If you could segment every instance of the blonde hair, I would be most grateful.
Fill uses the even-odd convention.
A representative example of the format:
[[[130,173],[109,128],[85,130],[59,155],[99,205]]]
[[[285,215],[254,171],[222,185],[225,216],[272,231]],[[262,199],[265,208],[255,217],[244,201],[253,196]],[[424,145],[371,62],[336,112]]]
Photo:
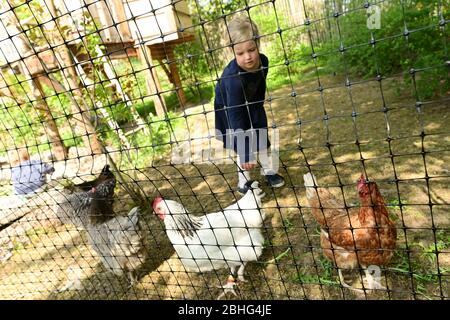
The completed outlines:
[[[8,151],[8,153],[11,165],[14,166],[15,166],[21,163],[22,162],[30,159],[30,156],[28,151],[26,147],[22,147],[17,149]]]
[[[251,40],[255,41],[257,46],[259,47],[259,33],[257,25],[247,16],[241,16],[237,16],[232,19],[228,25],[228,29],[229,35],[231,41],[231,45],[234,45],[243,42]]]

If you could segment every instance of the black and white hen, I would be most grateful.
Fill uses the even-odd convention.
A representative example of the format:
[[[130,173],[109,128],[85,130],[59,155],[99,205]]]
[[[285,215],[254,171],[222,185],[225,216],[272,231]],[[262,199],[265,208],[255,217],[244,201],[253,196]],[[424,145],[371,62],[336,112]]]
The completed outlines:
[[[87,232],[87,238],[89,243],[99,256],[105,268],[118,276],[126,272],[132,285],[135,281],[135,271],[143,264],[146,254],[144,247],[144,239],[142,230],[139,223],[140,217],[140,209],[137,207],[131,209],[127,216],[115,215],[113,210],[114,196],[114,189],[116,184],[116,180],[108,165],[103,168],[100,175],[86,192],[78,192],[68,195],[63,202],[59,204],[59,208],[57,214],[61,221],[83,229]]]
[[[114,191],[116,184],[116,179],[114,175],[109,169],[109,165],[105,165],[98,178],[91,182],[86,191],[80,191],[67,195],[62,203],[60,203],[57,213],[58,217],[65,223],[71,223],[78,227],[84,227],[89,224],[94,223],[100,223],[106,221],[114,216],[113,208],[114,196]]]

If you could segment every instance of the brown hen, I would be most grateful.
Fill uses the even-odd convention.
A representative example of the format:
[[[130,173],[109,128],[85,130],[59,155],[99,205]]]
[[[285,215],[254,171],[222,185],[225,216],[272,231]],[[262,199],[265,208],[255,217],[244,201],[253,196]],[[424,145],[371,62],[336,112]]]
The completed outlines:
[[[385,289],[380,283],[380,266],[385,265],[392,259],[396,245],[397,232],[394,224],[389,218],[385,203],[376,183],[367,181],[362,174],[358,181],[357,188],[360,200],[360,208],[345,209],[327,189],[317,187],[316,178],[309,172],[304,177],[307,198],[314,217],[321,227],[321,245],[325,257],[334,262],[337,266],[342,285],[350,289],[361,291],[346,284],[343,278],[341,269],[352,269],[360,267],[365,271],[367,283],[366,289]]]

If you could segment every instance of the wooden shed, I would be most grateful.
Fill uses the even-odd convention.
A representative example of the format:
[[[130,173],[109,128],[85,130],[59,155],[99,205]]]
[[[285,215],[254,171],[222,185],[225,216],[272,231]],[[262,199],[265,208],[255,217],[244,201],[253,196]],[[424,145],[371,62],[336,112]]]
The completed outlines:
[[[186,1],[156,0],[149,1],[147,0],[128,0],[124,6],[126,18],[128,20],[131,34],[143,39],[149,45],[172,41],[179,41],[189,34],[184,30],[192,26],[189,12]]]
[[[194,35],[189,11],[186,1],[176,0],[60,0],[54,2],[62,14],[68,13],[67,19],[72,19],[70,25],[78,26],[71,32],[74,43],[83,32],[83,23],[86,13],[95,21],[97,29],[109,55],[113,59],[118,59],[137,55],[144,65],[151,64],[147,67],[160,64],[166,73],[169,80],[174,86],[181,106],[186,105],[186,99],[175,61],[173,51],[175,46],[181,43],[194,40]],[[159,75],[154,72],[154,68],[149,68],[149,73],[146,78],[148,90],[153,95],[157,114],[162,115],[167,110],[162,99],[157,93],[163,91],[159,82]]]

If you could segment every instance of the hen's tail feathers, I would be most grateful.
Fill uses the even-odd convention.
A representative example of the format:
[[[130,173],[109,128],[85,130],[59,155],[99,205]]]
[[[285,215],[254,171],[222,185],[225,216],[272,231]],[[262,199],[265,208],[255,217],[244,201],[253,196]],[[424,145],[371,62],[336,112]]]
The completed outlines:
[[[134,223],[138,220],[141,213],[141,209],[138,207],[133,207],[128,214],[128,218]]]
[[[312,173],[308,173],[303,176],[304,178],[304,183],[305,187],[312,187],[317,186],[317,181],[315,177]]]
[[[317,198],[317,193],[315,187],[317,187],[318,186],[317,181],[315,177],[312,173],[308,173],[303,176],[304,178],[304,183],[306,190],[306,195],[308,199],[313,199]]]
[[[110,167],[107,163],[103,168],[101,172],[103,173],[107,173],[110,172]]]

